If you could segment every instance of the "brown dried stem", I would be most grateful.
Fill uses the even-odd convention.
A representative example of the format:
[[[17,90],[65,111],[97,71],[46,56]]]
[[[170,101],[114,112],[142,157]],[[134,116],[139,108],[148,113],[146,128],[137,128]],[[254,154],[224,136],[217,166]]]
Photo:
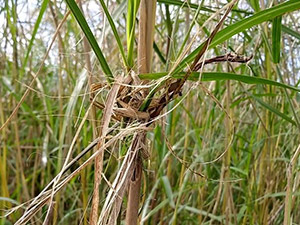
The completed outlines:
[[[151,71],[152,59],[153,40],[154,30],[155,15],[156,5],[156,0],[150,1],[146,0],[142,0],[140,4],[139,36],[138,49],[138,63],[139,73],[147,73]],[[126,214],[126,225],[136,225],[138,221],[138,217],[139,203],[140,193],[142,174],[142,160],[140,154],[137,154],[135,161],[135,166],[133,176],[131,177],[129,191],[129,196]],[[140,107],[141,103],[148,93],[148,89],[141,91],[142,98],[139,103],[138,107]],[[146,133],[141,136],[142,141],[140,145],[145,145],[146,137]],[[138,83],[138,77],[132,77]],[[148,81],[139,82],[140,84],[144,84]]]

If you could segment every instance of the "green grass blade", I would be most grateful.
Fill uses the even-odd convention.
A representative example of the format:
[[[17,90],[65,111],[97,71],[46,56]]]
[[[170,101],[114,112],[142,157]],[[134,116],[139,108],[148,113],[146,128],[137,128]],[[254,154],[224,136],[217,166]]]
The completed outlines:
[[[282,25],[282,31],[298,39],[299,41],[300,39],[300,34],[297,32],[293,30],[286,26]]]
[[[23,63],[21,73],[21,79],[25,71],[25,68],[27,64],[30,52],[31,52],[34,41],[39,27],[43,16],[48,4],[49,0],[44,0],[41,5],[41,8],[40,8],[38,17],[35,23],[31,37],[29,44],[27,48],[26,54]]]
[[[119,48],[122,58],[126,67],[128,67],[127,59],[126,58],[124,49],[119,35],[114,22],[109,12],[105,3],[104,4],[104,0],[99,0],[106,16],[107,20],[108,20],[114,35],[117,42],[117,44]]]
[[[175,207],[175,203],[173,199],[173,194],[171,185],[167,176],[164,176],[160,179],[162,179],[162,183],[165,190],[167,196],[169,200],[169,205],[170,203],[171,207]]]
[[[211,47],[224,42],[224,41],[228,39],[234,35],[252,27],[263,22],[271,20],[276,17],[292,11],[296,11],[296,10],[300,9],[300,1],[296,0],[291,0],[277,5],[273,7],[259,12],[234,24],[229,26],[222,30],[217,34],[212,42]]]
[[[236,23],[228,26],[216,34],[211,44],[210,43],[210,48],[212,48],[221,43],[222,43],[232,37],[232,36],[261,23],[270,20],[274,19],[276,17],[288,12],[295,11],[300,9],[300,0],[291,0],[286,2],[279,4],[273,7],[259,12],[247,18],[243,19]],[[198,53],[203,47],[205,43],[203,43],[184,59],[176,68],[173,73],[175,74],[179,72],[184,68],[190,63],[191,63]]]
[[[153,48],[154,50],[157,54],[159,58],[163,64],[166,64],[166,60],[159,48],[155,42],[153,42]]]
[[[134,9],[133,4],[134,4],[132,0],[128,0],[127,7],[126,29],[127,46],[128,49],[129,47],[129,43],[131,30],[133,22],[133,18],[132,20],[133,14],[132,16],[133,12],[133,7]]]
[[[186,1],[176,0],[157,0],[158,3],[163,3],[161,4],[169,5],[188,7],[195,9],[198,9],[199,5],[197,4],[190,3],[186,4],[187,3]],[[214,11],[210,9],[205,7],[201,7],[201,10],[210,12],[214,12]]]
[[[157,0],[158,3],[160,3],[168,5],[173,5],[183,7],[189,7],[194,9],[198,9],[200,5],[191,3],[185,4],[187,3],[186,1],[174,0]],[[214,12],[214,10],[212,10],[206,7],[201,6],[200,9],[200,10],[210,12]]]
[[[300,89],[299,89],[295,87],[278,82],[271,80],[263,78],[250,76],[248,75],[243,75],[231,73],[215,72],[204,72],[203,74],[202,72],[202,77],[201,81],[212,81],[229,80],[233,80],[238,81],[249,84],[262,84],[276,86],[293,90],[299,92],[300,92]],[[155,73],[141,74],[138,76],[142,79],[155,80],[163,77],[167,75],[169,73],[165,72],[161,72],[163,73]],[[188,79],[194,81],[198,81],[200,72],[193,72]],[[183,78],[185,74],[184,72],[173,75],[174,78]]]
[[[259,104],[271,112],[277,115],[283,119],[291,123],[296,126],[297,126],[296,122],[292,120],[293,119],[289,117],[285,114],[281,112],[275,108],[265,102],[259,98],[254,96],[255,95],[251,95],[252,98],[256,100]]]
[[[134,48],[135,34],[135,28],[136,16],[139,6],[140,0],[129,0],[128,3],[127,18],[126,25],[127,43],[127,52],[128,50],[127,57],[127,61],[130,68],[132,68],[134,64],[133,52]]]
[[[281,30],[282,24],[281,26],[282,16],[278,16],[273,19],[272,26],[272,48],[273,62],[275,63],[279,63],[280,59],[281,45]]]
[[[259,11],[260,10],[259,1],[255,0],[250,0],[249,2],[252,7],[255,11]]]
[[[172,5],[182,7],[188,7],[194,9],[198,9],[199,5],[198,4],[190,3],[190,2],[187,4],[186,5],[187,1],[175,0],[157,0],[158,3],[160,3],[168,5]],[[215,10],[213,10],[207,7],[201,6],[200,10],[203,11],[214,13],[215,13]],[[252,12],[245,11],[245,10],[238,9],[234,9],[231,11],[242,13],[248,14],[252,14]]]
[[[299,130],[300,130],[300,121],[298,116],[296,112],[296,109],[292,102],[292,98],[289,94],[286,89],[284,89],[284,93],[288,101],[290,107],[293,113],[297,125]],[[276,66],[276,72],[278,76],[280,79],[281,83],[284,83],[284,80],[279,67],[277,63]]]
[[[93,50],[96,56],[100,63],[102,69],[105,75],[108,82],[109,83],[113,82],[113,77],[112,73],[104,56],[96,40],[96,39],[91,30],[81,11],[78,6],[74,0],[66,0],[67,3],[77,21],[85,35]]]
[[[284,93],[290,107],[294,115],[295,120],[298,128],[300,131],[300,121],[296,112],[296,110],[292,102],[291,97],[287,91],[288,90],[284,89]],[[266,35],[264,31],[262,29],[262,33],[261,33],[267,49],[273,58],[272,51],[270,44]],[[276,68],[276,72],[278,77],[279,77],[281,83],[284,84],[284,79],[281,73],[281,71],[278,65],[279,64],[275,64]]]
[[[176,48],[175,50],[176,42],[175,36],[179,23],[179,19],[181,7],[176,10],[175,17],[173,20],[173,26],[171,20],[170,13],[168,13],[168,7],[166,7],[166,18],[167,18],[166,22],[168,28],[168,36],[169,48],[167,53],[166,54],[166,70],[168,71],[169,69],[170,61],[175,60],[175,56]],[[167,21],[169,20],[169,22]],[[168,18],[169,16],[169,19]]]
[[[198,8],[199,9],[197,9],[191,24],[182,43],[177,55],[180,56],[188,40],[191,36],[190,34],[192,29],[194,26],[199,15],[201,7],[203,6],[204,0],[202,0]]]

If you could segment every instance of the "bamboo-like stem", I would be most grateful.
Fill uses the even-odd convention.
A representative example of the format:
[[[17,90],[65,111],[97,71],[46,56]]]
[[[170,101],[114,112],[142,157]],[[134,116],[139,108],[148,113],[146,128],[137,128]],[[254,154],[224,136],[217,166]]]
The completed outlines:
[[[232,193],[231,186],[230,182],[225,182],[224,185],[224,191],[223,208],[223,212],[226,216],[226,224],[232,224],[233,207],[231,199],[232,201]],[[231,153],[231,148],[230,146],[223,161],[224,173],[224,180],[229,180],[230,178],[230,173]],[[227,89],[226,108],[227,111],[230,115],[232,118],[232,110],[230,109],[231,99],[230,81],[227,81],[226,84]],[[229,144],[231,136],[232,125],[229,118],[227,117],[225,121],[227,129],[226,130],[226,139],[227,145]]]
[[[142,0],[140,4],[140,11],[139,30],[138,53],[138,73],[146,73],[151,72],[152,56],[153,43],[154,27],[155,20],[156,0],[148,1],[150,0]],[[141,185],[142,171],[142,160],[139,154],[136,158],[135,169],[134,173],[130,182],[128,202],[126,214],[126,225],[133,225],[137,224],[138,218],[139,202]],[[144,91],[142,94],[146,97],[148,91]]]
[[[293,196],[293,192],[294,192],[296,188],[294,187],[293,189],[293,174],[296,161],[298,159],[300,152],[300,145],[299,145],[296,150],[292,157],[288,166],[287,172],[287,176],[286,195],[285,200],[284,219],[284,225],[290,225],[292,220],[291,215],[291,210],[293,206],[295,199],[296,196]]]
[[[141,156],[137,155],[135,164],[135,168],[134,173],[130,181],[129,193],[127,210],[126,217],[126,225],[133,225],[137,224],[138,216],[140,193],[142,174],[142,161]]]
[[[139,73],[147,73],[151,71],[152,58],[152,54],[154,29],[155,18],[156,0],[150,1],[142,0],[140,4],[140,11],[139,32],[138,53],[138,67]]]

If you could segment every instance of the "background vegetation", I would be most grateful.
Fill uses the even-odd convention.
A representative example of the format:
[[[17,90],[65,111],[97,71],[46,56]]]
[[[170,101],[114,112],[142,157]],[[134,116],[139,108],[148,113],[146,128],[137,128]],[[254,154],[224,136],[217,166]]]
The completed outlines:
[[[251,58],[243,63],[229,62],[210,63],[191,75],[183,87],[182,94],[163,109],[162,115],[148,130],[146,144],[150,157],[143,160],[143,167],[139,211],[139,223],[144,224],[300,224],[299,173],[300,134],[299,103],[300,63],[299,0],[273,1],[240,0],[234,6],[200,61],[218,56],[238,55]],[[63,168],[66,159],[73,159],[96,138],[103,112],[91,105],[90,98],[97,96],[97,101],[104,103],[116,75],[126,76],[130,71],[140,72],[137,48],[140,21],[139,1],[130,0],[96,1],[39,1],[5,0],[0,3],[0,47],[0,90],[1,152],[0,159],[1,191],[0,202],[1,224],[13,224],[23,215],[29,201],[38,195]],[[187,1],[173,0],[158,0],[156,4],[155,27],[149,31],[154,33],[153,47],[145,52],[152,60],[150,71],[143,72],[140,78],[148,80],[151,90],[167,81],[158,79],[168,74],[177,78],[185,76],[181,71],[189,71],[193,61],[225,13],[230,1],[220,0]],[[90,164],[69,180],[54,197],[54,202],[49,209],[46,205],[37,210],[28,223],[39,224],[89,224],[92,196],[95,192],[94,179],[95,166]],[[113,132],[107,134],[108,138],[118,138],[104,153],[103,170],[104,177],[99,186],[100,211],[111,185],[119,170],[132,140],[132,135],[118,137],[118,130],[128,130],[137,126],[134,120],[128,125],[118,125]],[[62,177],[64,178],[85,162],[93,152],[89,152],[74,164]],[[125,194],[121,212],[118,217],[118,224],[124,224],[128,198]],[[162,95],[166,89],[156,91],[156,96]],[[112,120],[110,127],[115,126]]]

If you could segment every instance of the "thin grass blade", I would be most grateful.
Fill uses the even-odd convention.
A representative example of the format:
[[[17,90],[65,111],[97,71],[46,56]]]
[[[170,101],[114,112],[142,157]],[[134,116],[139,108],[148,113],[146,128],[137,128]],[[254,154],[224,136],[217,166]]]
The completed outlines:
[[[249,84],[262,84],[276,86],[300,92],[300,89],[280,82],[278,82],[264,78],[250,76],[248,75],[236,74],[232,73],[216,72],[203,72],[201,76],[201,81],[212,81],[229,80],[233,80],[238,81]],[[156,73],[140,74],[139,76],[141,79],[156,80],[165,76],[169,74],[166,72],[162,72],[160,73]],[[200,73],[198,72],[192,72],[188,79],[192,81],[198,81]],[[172,77],[180,79],[184,77],[185,73],[181,72],[172,76]]]
[[[117,44],[119,48],[122,58],[126,67],[128,67],[127,59],[126,58],[124,49],[119,35],[114,22],[111,15],[110,14],[104,1],[105,0],[99,0],[106,16],[107,20],[108,20],[114,35],[117,42]]]
[[[290,35],[291,36],[292,36],[298,39],[299,41],[300,39],[300,33],[297,32],[290,28],[286,26],[282,25],[282,31]]]
[[[135,28],[136,16],[139,6],[140,0],[130,0],[128,1],[127,20],[126,26],[127,42],[127,50],[128,52],[127,57],[127,61],[129,65],[130,68],[133,67],[134,63],[133,55],[135,36]]]
[[[272,48],[273,62],[275,63],[279,63],[280,59],[281,45],[281,30],[282,26],[281,22],[282,20],[282,16],[278,16],[273,19],[272,26]]]
[[[95,37],[92,32],[85,18],[82,13],[77,4],[74,0],[66,0],[67,3],[69,7],[81,28],[84,33],[94,52],[96,56],[100,63],[102,69],[105,75],[108,82],[110,84],[113,80],[113,75],[103,54],[97,42]]]
[[[268,104],[259,98],[253,95],[251,95],[252,98],[256,100],[259,104],[271,112],[275,114],[285,120],[291,123],[296,126],[297,126],[296,122],[291,118],[285,114],[281,112],[272,106]]]
[[[26,54],[23,63],[21,73],[21,79],[25,71],[25,67],[26,67],[28,61],[29,55],[31,52],[34,41],[39,27],[43,16],[48,4],[49,0],[44,0],[41,5],[41,8],[40,8],[38,17],[34,26],[33,30],[29,44],[27,48]]]

